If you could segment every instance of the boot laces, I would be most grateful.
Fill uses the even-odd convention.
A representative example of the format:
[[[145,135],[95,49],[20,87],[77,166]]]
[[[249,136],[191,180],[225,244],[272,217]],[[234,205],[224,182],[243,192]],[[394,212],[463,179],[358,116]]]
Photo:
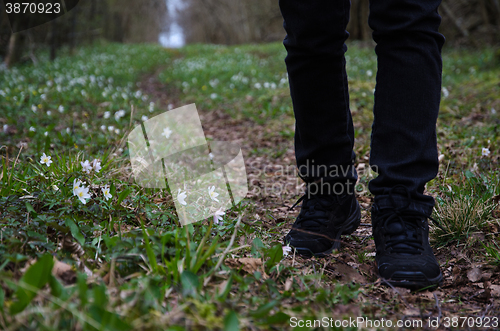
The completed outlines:
[[[423,235],[423,229],[420,223],[422,218],[426,218],[426,214],[412,210],[390,209],[380,215],[380,218],[384,220],[383,226],[390,238],[386,242],[386,248],[395,253],[417,254],[421,254],[424,250],[422,239]]]
[[[395,206],[394,193],[396,189],[401,188],[406,192],[407,198],[407,204],[402,207],[385,209],[381,211],[378,217],[383,220],[383,228],[386,229],[389,238],[386,242],[386,248],[392,252],[397,254],[401,253],[415,255],[421,254],[425,249],[423,238],[423,234],[425,230],[426,219],[431,219],[438,227],[442,227],[433,218],[428,216],[424,213],[416,210],[408,209],[411,199],[409,191],[405,186],[397,185],[390,190],[389,197],[394,207]]]
[[[297,206],[302,201],[301,211],[294,224],[294,228],[306,229],[312,231],[319,231],[323,227],[327,226],[331,216],[330,215],[334,205],[341,203],[341,198],[345,195],[328,194],[322,193],[310,194],[310,187],[308,186],[305,192],[289,210],[291,210]]]

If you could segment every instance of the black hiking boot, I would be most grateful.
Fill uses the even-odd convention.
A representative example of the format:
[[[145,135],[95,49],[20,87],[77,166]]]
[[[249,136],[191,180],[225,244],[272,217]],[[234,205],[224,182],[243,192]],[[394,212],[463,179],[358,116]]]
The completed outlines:
[[[317,256],[318,257],[323,257],[330,253],[335,249],[339,249],[341,244],[340,236],[353,233],[359,225],[361,216],[359,205],[355,197],[354,191],[351,192],[347,189],[348,185],[338,183],[335,185],[320,181],[307,184],[306,193],[290,208],[293,208],[302,201],[301,210],[291,230],[285,237],[284,242],[295,248],[298,254],[307,257]],[[344,189],[339,189],[341,184]],[[340,194],[333,193],[338,191]]]
[[[372,207],[372,222],[373,232],[376,248],[376,260],[379,276],[384,280],[394,286],[408,288],[413,290],[436,287],[442,285],[443,277],[439,265],[429,244],[429,228],[426,214],[407,208],[388,208],[380,209],[375,203]]]

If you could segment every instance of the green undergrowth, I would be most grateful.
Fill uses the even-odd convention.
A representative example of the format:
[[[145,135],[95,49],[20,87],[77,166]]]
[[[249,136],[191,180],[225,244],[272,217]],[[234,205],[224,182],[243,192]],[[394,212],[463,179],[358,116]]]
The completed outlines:
[[[130,45],[104,44],[82,48],[74,55],[64,55],[51,63],[41,54],[38,67],[30,64],[10,69],[0,69],[0,256],[0,327],[7,330],[213,330],[288,329],[291,317],[314,319],[347,316],[345,307],[359,306],[362,289],[359,284],[341,283],[326,273],[322,260],[312,260],[296,266],[293,257],[284,255],[279,228],[269,229],[259,221],[252,223],[255,201],[245,200],[223,215],[221,223],[215,224],[213,219],[180,227],[169,189],[143,189],[133,182],[125,137],[132,127],[171,108],[195,102],[203,111],[222,110],[234,117],[263,124],[269,121],[289,121],[293,115],[284,59],[286,54],[281,43],[232,46],[192,45],[176,50],[168,50],[155,45]],[[427,190],[436,196],[436,225],[431,235],[437,246],[478,247],[473,241],[482,238],[478,253],[487,256],[490,263],[498,265],[499,257],[495,250],[498,233],[499,158],[500,66],[495,62],[493,49],[467,51],[446,49],[444,53],[443,95],[438,127],[438,141],[441,164],[438,177],[427,185]],[[347,56],[351,103],[356,132],[356,152],[360,158],[368,152],[376,72],[376,56],[371,48],[351,42]],[[171,104],[156,104],[141,83],[146,75],[154,75],[170,94]],[[55,277],[50,271],[57,262],[68,265],[74,278]],[[283,129],[280,135],[292,139],[294,133]]]

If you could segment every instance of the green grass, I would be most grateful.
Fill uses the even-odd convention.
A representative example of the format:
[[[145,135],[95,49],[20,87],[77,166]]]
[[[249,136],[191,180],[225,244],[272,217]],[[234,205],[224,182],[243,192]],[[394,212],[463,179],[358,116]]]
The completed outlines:
[[[500,248],[498,244],[499,243],[493,242],[488,245],[487,245],[483,243],[482,244],[489,258],[489,262],[493,265],[500,265]]]
[[[225,215],[221,225],[214,225],[211,219],[180,228],[169,190],[145,189],[135,184],[131,176],[124,139],[129,130],[143,121],[168,109],[195,102],[202,111],[221,110],[238,119],[248,119],[258,124],[280,122],[288,124],[275,133],[292,140],[293,114],[284,64],[285,51],[280,43],[269,44],[232,46],[190,45],[179,50],[167,50],[155,45],[129,45],[107,44],[80,49],[75,56],[64,55],[52,63],[42,56],[39,67],[27,65],[9,70],[0,69],[0,138],[2,142],[0,172],[0,323],[1,329],[74,330],[158,330],[256,329],[287,328],[291,316],[306,319],[342,316],[341,305],[356,304],[363,289],[357,285],[340,283],[326,274],[319,259],[295,266],[290,258],[284,258],[279,230],[248,224],[254,213],[254,200],[245,200]],[[436,228],[432,235],[437,245],[455,246],[465,244],[472,233],[483,233],[488,248],[481,248],[479,255],[488,252],[496,262],[493,243],[499,237],[489,229],[498,219],[492,197],[500,193],[499,177],[500,71],[492,49],[465,51],[447,49],[444,54],[443,84],[449,93],[443,100],[438,125],[439,152],[444,155],[438,177],[426,186],[428,191],[438,196],[435,217],[444,230]],[[356,152],[360,158],[368,154],[376,71],[376,58],[373,50],[353,43],[349,45],[348,66],[351,101],[356,131]],[[153,72],[164,85],[172,104],[155,104],[138,83]],[[50,274],[51,255],[78,270],[76,282],[68,286]],[[223,261],[232,256],[258,258],[263,266],[249,272],[228,267]],[[73,193],[73,182],[80,179],[93,195],[82,203]],[[81,161],[99,159],[102,169],[88,173],[82,171]],[[269,154],[278,159],[284,151],[259,148],[252,155]],[[52,157],[50,166],[39,163],[43,153]],[[373,260],[360,251],[357,258],[361,263]],[[112,197],[108,201],[101,190],[107,185]],[[488,148],[492,154],[483,157],[482,148]]]
[[[437,223],[432,234],[433,239],[441,245],[445,245],[455,241],[459,244],[468,245],[474,242],[474,235],[483,234],[481,235],[489,234],[491,223],[496,223],[493,213],[497,205],[492,199],[496,192],[500,191],[500,181],[498,172],[492,172],[492,176],[488,178],[483,175],[476,177],[472,172],[467,171],[461,182],[446,187],[442,186],[443,197],[438,197],[434,213]]]

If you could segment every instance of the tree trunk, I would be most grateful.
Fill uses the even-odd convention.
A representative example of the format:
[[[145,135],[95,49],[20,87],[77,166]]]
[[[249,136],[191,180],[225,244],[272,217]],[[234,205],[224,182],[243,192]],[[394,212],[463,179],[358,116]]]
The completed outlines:
[[[53,61],[55,60],[58,46],[58,28],[57,19],[55,19],[51,21],[50,43],[50,60]]]
[[[76,28],[79,8],[75,7],[72,11],[73,11],[71,19],[71,25],[69,38],[70,48],[70,54],[74,54],[75,47],[76,43]]]
[[[360,35],[359,28],[360,24],[359,23],[359,5],[360,1],[358,0],[352,0],[351,3],[350,15],[350,19],[348,24],[347,29],[350,35],[351,39],[357,39]]]
[[[361,32],[360,39],[365,40],[367,40],[371,39],[371,30],[368,24],[369,10],[369,0],[361,0],[360,9],[360,28]]]
[[[350,39],[361,40],[369,40],[371,37],[371,30],[368,24],[369,8],[369,0],[351,0],[351,4],[350,19],[347,29],[350,34]]]
[[[90,44],[93,44],[94,40],[94,33],[95,27],[93,23],[95,22],[95,0],[90,0],[91,2],[90,6],[89,17],[88,22],[90,23],[89,36],[89,40]]]
[[[122,18],[119,13],[114,13],[114,25],[113,29],[114,29],[113,37],[113,41],[119,42],[123,42],[124,40],[123,36],[122,23]]]
[[[12,33],[9,40],[9,48],[5,59],[5,63],[7,67],[11,67],[17,63],[21,58],[23,52],[25,41],[25,36],[24,32],[19,32],[15,33]]]

